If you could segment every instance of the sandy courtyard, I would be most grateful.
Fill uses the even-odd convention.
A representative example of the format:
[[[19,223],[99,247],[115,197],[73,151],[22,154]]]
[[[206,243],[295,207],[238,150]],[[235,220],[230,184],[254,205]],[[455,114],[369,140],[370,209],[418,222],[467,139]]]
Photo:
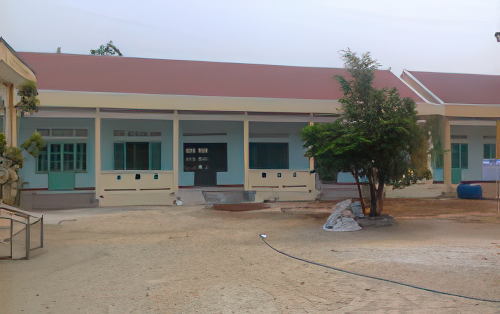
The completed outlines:
[[[500,300],[500,225],[496,223],[444,218],[399,218],[394,226],[363,229],[357,232],[325,232],[320,229],[325,220],[324,214],[310,214],[306,211],[290,209],[291,205],[275,205],[289,208],[284,211],[278,207],[259,211],[243,212],[223,212],[204,209],[200,206],[186,207],[146,207],[104,211],[45,227],[45,249],[34,251],[29,261],[0,261],[0,313],[318,313],[330,311],[336,313],[500,313],[500,303],[489,303],[451,297],[342,273],[297,261],[274,252],[263,243],[257,234],[266,233],[270,244],[293,255],[348,270],[457,294]]]

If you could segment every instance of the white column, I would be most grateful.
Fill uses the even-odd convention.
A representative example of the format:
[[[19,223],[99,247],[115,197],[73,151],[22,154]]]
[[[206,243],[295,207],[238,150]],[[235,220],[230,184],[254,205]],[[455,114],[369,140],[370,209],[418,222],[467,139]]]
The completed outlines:
[[[11,140],[12,146],[18,146],[18,121],[17,110],[13,105],[12,109],[11,118],[12,116],[11,123]]]
[[[248,118],[249,117],[245,116],[245,120],[243,121],[244,127],[244,177],[245,175],[244,182],[244,189],[246,190],[250,190],[249,173],[249,123]]]
[[[313,187],[314,191],[316,188],[315,183],[316,185],[316,175],[315,173],[311,173],[315,168],[314,157],[309,157],[309,164],[310,176],[312,176]],[[313,125],[315,123],[313,122],[309,122],[309,125]]]
[[[101,195],[100,186],[101,163],[101,124],[100,109],[96,107],[95,125],[95,129],[94,152],[94,160],[95,182],[95,196],[98,201]]]
[[[173,191],[176,192],[178,191],[179,181],[179,128],[179,124],[178,111],[176,110],[174,111],[173,130],[173,175],[174,179],[173,186]]]
[[[500,159],[500,120],[496,120],[496,152],[495,157],[496,159]]]
[[[11,113],[11,108],[13,105],[13,101],[12,96],[13,92],[13,88],[12,84],[4,83],[4,85],[6,88],[6,97],[4,105],[5,106],[4,127],[4,133],[6,141],[7,146],[12,146],[12,130],[11,117],[12,111]]]
[[[445,153],[444,151],[443,177],[443,180],[447,191],[450,192],[452,183],[452,173],[451,150],[451,132],[450,125],[449,121],[447,117],[443,117],[443,140]]]
[[[9,99],[10,122],[10,136],[11,146],[16,146],[18,145],[17,136],[18,127],[17,126],[17,110],[14,106],[15,99],[14,86],[15,85],[11,84],[10,85],[8,89]]]

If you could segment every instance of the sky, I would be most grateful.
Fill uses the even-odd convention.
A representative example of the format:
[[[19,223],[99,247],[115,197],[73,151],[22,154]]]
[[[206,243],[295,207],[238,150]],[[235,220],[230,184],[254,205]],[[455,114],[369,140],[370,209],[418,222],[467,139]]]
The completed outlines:
[[[0,34],[16,51],[55,52],[59,46],[63,53],[86,54],[111,40],[128,57],[306,66],[323,67],[343,67],[339,52],[348,48],[359,53],[369,52],[386,69],[390,67],[393,73],[400,75],[402,70],[487,74],[500,74],[500,43],[495,40],[494,33],[500,30],[500,0],[356,0],[346,1],[306,0],[302,1],[288,0],[139,0],[0,0]]]

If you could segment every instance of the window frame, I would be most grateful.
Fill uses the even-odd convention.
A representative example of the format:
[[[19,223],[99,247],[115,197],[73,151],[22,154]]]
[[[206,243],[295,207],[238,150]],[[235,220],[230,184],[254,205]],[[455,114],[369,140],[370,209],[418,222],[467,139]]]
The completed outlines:
[[[113,171],[162,171],[162,142],[160,141],[113,141],[113,151],[112,155],[113,165]],[[148,143],[148,169],[127,169],[127,143],[133,144],[131,143]],[[116,169],[116,145],[122,145],[123,150],[122,154],[123,160],[122,159],[123,165],[123,169]],[[154,157],[153,156],[153,151],[157,151],[159,155],[159,169],[154,169],[153,164]],[[154,147],[156,143],[159,146],[155,149]]]
[[[250,142],[249,145],[249,169],[254,170],[270,169],[285,170],[290,169],[290,144],[287,142]],[[271,147],[274,145],[282,145],[286,147],[285,154],[285,156],[283,156],[283,161],[286,163],[281,167],[259,167],[255,165],[251,165],[257,163],[258,165],[258,160],[255,160],[253,156],[253,149],[259,145],[265,145]],[[267,155],[272,154],[272,150],[270,153],[268,150]],[[252,159],[254,159],[254,162],[252,163]]]
[[[451,147],[452,161],[451,168],[454,169],[459,169],[466,170],[468,169],[469,161],[469,154],[468,143],[451,143]],[[459,167],[453,167],[453,154],[458,154],[458,163]],[[458,152],[454,152],[454,145],[458,145]],[[464,162],[463,155],[464,157],[464,153],[466,153],[466,161]],[[464,165],[466,162],[465,166]]]
[[[65,172],[84,173],[88,173],[88,143],[82,140],[78,141],[67,139],[69,140],[63,141],[59,140],[55,141],[46,141],[46,144],[40,155],[36,159],[36,174],[46,174],[50,172]],[[51,145],[59,145],[61,149],[59,150],[60,158],[60,165],[59,170],[51,170],[50,164],[51,154]],[[64,145],[73,145],[73,170],[64,170],[64,158],[65,154]],[[85,150],[84,152],[85,160],[82,164],[82,167],[77,168],[77,159],[78,153],[77,148],[79,144],[85,144]],[[46,156],[45,164],[46,166],[45,170],[40,170],[40,156]],[[85,164],[85,169],[83,169],[83,163]]]
[[[484,143],[483,146],[483,160],[487,160],[496,159],[496,144],[494,143]],[[489,148],[490,157],[486,157],[485,155],[486,151],[486,147],[490,147]],[[493,154],[493,157],[490,156]]]

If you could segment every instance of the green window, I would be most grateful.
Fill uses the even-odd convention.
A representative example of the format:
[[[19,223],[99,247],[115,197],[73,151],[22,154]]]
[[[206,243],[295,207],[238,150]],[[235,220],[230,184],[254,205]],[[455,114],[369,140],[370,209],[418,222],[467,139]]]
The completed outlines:
[[[49,170],[52,171],[61,171],[61,144],[51,144],[49,145],[50,151],[50,165]]]
[[[161,143],[159,142],[153,142],[151,143],[150,144],[150,160],[151,170],[161,170]]]
[[[74,144],[63,144],[63,158],[64,156],[63,163],[63,171],[74,171],[75,156],[74,149]]]
[[[114,143],[114,170],[161,170],[161,142],[127,142],[125,143]]]
[[[124,151],[125,143],[114,143],[114,170],[124,170],[125,168],[125,158]]]
[[[484,144],[484,150],[483,159],[496,159],[496,145],[494,144]]]
[[[41,152],[37,161],[37,172],[87,172],[87,158],[86,143],[48,143]]]
[[[76,163],[75,167],[76,171],[82,172],[86,171],[87,163],[87,144],[85,143],[77,143],[76,146]]]
[[[452,168],[468,169],[468,144],[460,143],[452,143],[451,145],[452,161]]]
[[[38,157],[37,166],[37,171],[40,172],[47,172],[48,170],[48,145],[46,145],[41,151]]]
[[[250,155],[249,165],[250,169],[289,169],[289,156],[288,143],[250,143],[249,151]]]

